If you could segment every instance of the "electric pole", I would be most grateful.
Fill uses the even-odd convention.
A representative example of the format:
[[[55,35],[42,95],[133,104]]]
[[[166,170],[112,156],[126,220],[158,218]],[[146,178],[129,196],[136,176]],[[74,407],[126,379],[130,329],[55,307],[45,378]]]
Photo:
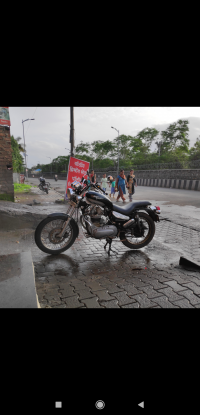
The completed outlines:
[[[71,151],[71,156],[74,157],[74,107],[70,107],[70,135]]]

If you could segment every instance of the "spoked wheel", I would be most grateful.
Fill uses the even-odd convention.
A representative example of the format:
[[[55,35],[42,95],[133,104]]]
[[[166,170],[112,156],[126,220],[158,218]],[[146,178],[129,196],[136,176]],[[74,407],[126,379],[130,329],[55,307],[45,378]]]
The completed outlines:
[[[139,249],[149,244],[152,239],[153,239],[155,232],[155,224],[151,217],[149,215],[142,212],[138,212],[141,226],[141,230],[138,229],[137,224],[135,227],[120,233],[120,238],[123,244],[131,249]]]
[[[48,217],[41,222],[37,227],[35,233],[35,241],[39,249],[46,253],[57,255],[66,250],[70,248],[74,242],[77,236],[76,227],[73,220],[70,221],[67,227],[64,235],[61,238],[57,236],[61,231],[66,221],[58,217],[54,218]]]

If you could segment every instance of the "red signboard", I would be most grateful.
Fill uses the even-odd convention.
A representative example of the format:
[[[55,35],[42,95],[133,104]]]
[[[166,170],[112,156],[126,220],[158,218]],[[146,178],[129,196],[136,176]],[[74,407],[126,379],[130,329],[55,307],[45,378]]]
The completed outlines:
[[[9,107],[0,107],[0,125],[5,126],[9,126],[11,125],[10,120],[9,111]]]
[[[90,163],[86,161],[80,160],[76,158],[72,157],[70,157],[70,162],[69,162],[67,179],[66,186],[65,199],[67,199],[67,189],[70,188],[71,188],[71,183],[75,181],[80,181],[82,177],[87,178],[87,171],[89,171],[89,169]]]
[[[20,174],[20,183],[24,183],[24,181],[25,177],[24,174]]]

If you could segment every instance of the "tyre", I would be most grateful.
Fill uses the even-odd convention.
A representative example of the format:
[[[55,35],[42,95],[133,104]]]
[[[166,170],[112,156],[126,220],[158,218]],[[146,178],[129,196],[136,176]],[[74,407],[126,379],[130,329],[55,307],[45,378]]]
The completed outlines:
[[[45,190],[48,195],[48,188],[45,189]]]
[[[149,244],[152,239],[153,239],[155,232],[155,224],[151,217],[147,214],[139,211],[140,223],[143,229],[141,235],[138,231],[137,227],[132,228],[120,233],[120,238],[123,244],[127,247],[131,249],[139,249]]]
[[[70,248],[73,244],[77,236],[76,222],[72,219],[69,223],[66,230],[64,236],[61,238],[56,237],[60,232],[66,221],[59,215],[53,218],[49,216],[41,222],[37,227],[35,233],[35,242],[39,249],[46,253],[50,254],[57,255],[65,251]]]
[[[43,190],[42,185],[40,185],[38,186],[40,190]]]

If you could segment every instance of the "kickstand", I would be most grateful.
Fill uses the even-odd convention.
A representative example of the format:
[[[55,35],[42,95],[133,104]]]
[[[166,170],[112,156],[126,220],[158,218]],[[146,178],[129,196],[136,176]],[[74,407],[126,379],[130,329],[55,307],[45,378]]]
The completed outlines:
[[[108,255],[110,255],[110,251],[111,251],[115,252],[111,249],[112,239],[108,239],[110,238],[106,239],[107,242],[105,246],[104,247],[105,250],[108,243],[109,244]]]

